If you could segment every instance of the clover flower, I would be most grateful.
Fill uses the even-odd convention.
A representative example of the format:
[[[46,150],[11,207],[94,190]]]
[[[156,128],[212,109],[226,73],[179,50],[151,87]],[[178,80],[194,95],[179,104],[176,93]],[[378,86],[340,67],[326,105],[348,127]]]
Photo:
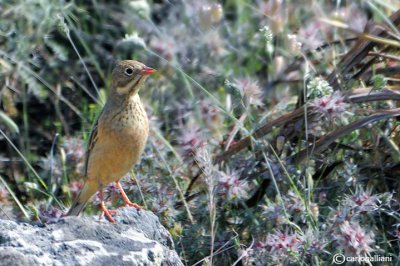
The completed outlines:
[[[247,181],[239,179],[239,175],[237,172],[233,171],[229,173],[221,172],[220,173],[219,179],[218,181],[220,189],[223,193],[227,195],[228,200],[233,201],[235,201],[248,197],[248,193],[249,187]]]
[[[363,256],[367,255],[375,249],[371,246],[375,243],[374,236],[372,231],[367,232],[360,226],[358,222],[354,221],[345,221],[333,232],[332,236],[335,242],[339,248],[343,250],[346,256]]]
[[[233,83],[230,84],[240,90],[240,92],[246,106],[252,105],[257,106],[263,106],[262,97],[262,91],[258,84],[258,81],[246,78],[241,78],[243,79],[235,79]]]
[[[187,159],[192,158],[196,156],[196,150],[200,149],[201,147],[205,146],[206,142],[207,141],[203,138],[202,131],[197,127],[194,127],[190,128],[182,129],[182,134],[178,140],[179,143],[184,157]]]
[[[274,233],[268,234],[264,245],[270,256],[274,257],[280,261],[285,261],[289,260],[296,258],[299,254],[301,250],[302,246],[302,240],[300,236],[296,233],[291,233],[279,231],[275,231]]]
[[[348,206],[352,211],[356,213],[363,212],[371,212],[375,211],[378,207],[378,205],[379,197],[376,195],[372,195],[372,194],[371,190],[369,190],[357,189],[355,194],[350,196],[346,197],[344,205]]]

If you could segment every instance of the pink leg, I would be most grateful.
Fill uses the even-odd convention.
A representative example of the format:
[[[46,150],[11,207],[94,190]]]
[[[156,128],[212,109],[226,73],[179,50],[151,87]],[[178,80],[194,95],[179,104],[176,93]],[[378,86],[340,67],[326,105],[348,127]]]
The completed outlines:
[[[117,188],[118,188],[125,203],[125,206],[128,206],[136,208],[138,210],[142,209],[142,206],[139,205],[135,203],[132,203],[127,196],[122,187],[119,181],[116,181]]]
[[[102,219],[105,215],[107,219],[107,220],[112,223],[116,223],[116,222],[112,217],[112,215],[116,214],[119,212],[115,210],[108,210],[105,205],[104,200],[104,196],[103,191],[101,188],[99,192],[99,197],[101,201],[100,206],[102,211],[100,215],[99,219]]]

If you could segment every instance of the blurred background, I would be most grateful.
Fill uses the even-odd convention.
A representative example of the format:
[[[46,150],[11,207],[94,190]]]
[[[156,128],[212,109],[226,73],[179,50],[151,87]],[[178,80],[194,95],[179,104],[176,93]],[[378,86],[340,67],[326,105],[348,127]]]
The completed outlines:
[[[230,0],[220,1],[192,0],[118,1],[3,0],[0,4],[0,217],[4,219],[49,222],[57,221],[81,188],[86,145],[92,125],[107,98],[112,68],[117,60],[134,59],[158,70],[147,81],[140,94],[151,122],[151,134],[141,161],[124,180],[123,184],[131,199],[155,213],[172,234],[178,252],[186,265],[327,265],[336,252],[352,256],[377,254],[398,260],[400,235],[399,195],[400,155],[399,91],[400,3],[395,0],[339,1]],[[110,206],[122,205],[113,184],[105,189]],[[85,214],[98,214],[99,201],[96,194]]]

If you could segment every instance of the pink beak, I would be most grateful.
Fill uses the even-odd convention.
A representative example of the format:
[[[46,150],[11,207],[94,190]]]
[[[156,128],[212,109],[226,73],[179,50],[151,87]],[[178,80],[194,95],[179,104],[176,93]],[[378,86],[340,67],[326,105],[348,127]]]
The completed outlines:
[[[156,73],[156,70],[152,68],[145,66],[144,66],[141,72],[142,75],[149,75],[154,73],[155,71]]]

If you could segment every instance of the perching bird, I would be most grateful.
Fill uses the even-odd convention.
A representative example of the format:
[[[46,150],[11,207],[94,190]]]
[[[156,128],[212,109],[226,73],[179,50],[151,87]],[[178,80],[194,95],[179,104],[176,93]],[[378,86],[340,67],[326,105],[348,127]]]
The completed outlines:
[[[116,184],[126,205],[139,209],[141,208],[138,204],[130,202],[119,181],[122,177],[130,171],[132,167],[138,160],[144,148],[148,136],[149,128],[148,119],[140,99],[138,93],[148,75],[153,74],[155,70],[139,62],[132,60],[126,60],[118,63],[112,73],[112,81],[109,96],[103,109],[93,127],[89,139],[86,157],[84,177],[85,181],[84,185],[67,214],[68,215],[78,215],[84,208],[88,200],[98,191],[101,202],[100,206],[103,214],[107,217],[110,222],[115,223],[111,215],[116,212],[107,209],[104,203],[103,188],[112,182],[116,182]]]

